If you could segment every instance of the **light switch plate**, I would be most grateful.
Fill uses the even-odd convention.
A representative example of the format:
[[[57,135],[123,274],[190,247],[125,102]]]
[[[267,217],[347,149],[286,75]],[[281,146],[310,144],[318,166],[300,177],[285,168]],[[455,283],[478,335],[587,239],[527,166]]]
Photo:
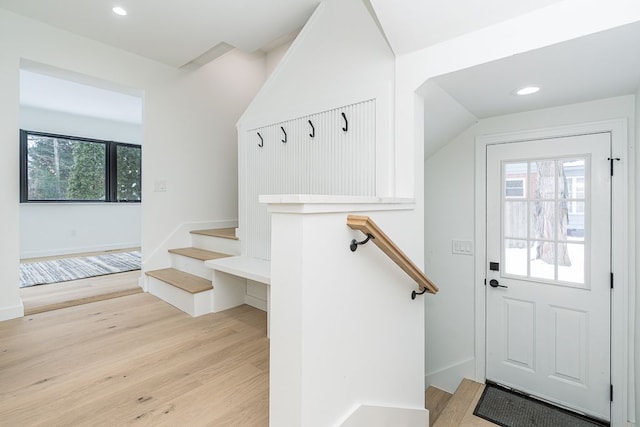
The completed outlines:
[[[469,255],[473,255],[473,242],[466,240],[452,240],[452,253],[454,254]]]
[[[166,192],[167,190],[167,182],[163,180],[159,180],[154,182],[154,192]]]

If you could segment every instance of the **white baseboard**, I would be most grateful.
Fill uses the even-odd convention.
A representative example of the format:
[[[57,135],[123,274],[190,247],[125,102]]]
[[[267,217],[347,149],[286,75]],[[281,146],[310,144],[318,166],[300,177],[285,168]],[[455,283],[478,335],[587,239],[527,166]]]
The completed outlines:
[[[5,307],[0,307],[0,321],[3,321],[23,317],[24,315],[24,307],[22,301],[20,300],[19,304],[11,306]]]
[[[107,245],[87,246],[68,248],[55,249],[49,250],[20,252],[20,258],[24,259],[46,257],[63,255],[67,255],[114,250],[140,247],[141,243],[139,240],[135,242],[126,242]]]
[[[375,427],[398,426],[429,426],[429,412],[425,409],[411,409],[362,405],[358,408],[343,422],[339,425],[342,427]]]
[[[432,372],[425,375],[425,389],[431,386],[433,386],[450,393],[454,393],[458,386],[464,378],[467,378],[477,380],[475,377],[475,358],[470,358],[465,360],[458,362]]]
[[[266,312],[267,310],[267,301],[262,300],[247,294],[245,294],[245,304]]]
[[[251,306],[266,312],[268,309],[267,295],[268,291],[268,285],[248,279],[246,279],[245,303]]]
[[[148,292],[148,283],[146,279],[148,277],[144,274],[141,274],[141,275],[138,280],[138,285],[141,289],[142,287],[143,292]]]

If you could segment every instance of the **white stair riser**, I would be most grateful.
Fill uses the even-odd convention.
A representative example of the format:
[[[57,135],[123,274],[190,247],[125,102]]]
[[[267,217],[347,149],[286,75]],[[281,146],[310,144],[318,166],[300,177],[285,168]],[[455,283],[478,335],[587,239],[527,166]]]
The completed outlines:
[[[213,290],[193,294],[186,292],[167,283],[152,277],[148,277],[148,288],[150,293],[190,315],[194,317],[213,312]]]
[[[238,240],[215,237],[195,234],[191,234],[192,244],[196,248],[208,250],[231,255],[240,255],[241,251],[240,241]]]
[[[196,259],[176,254],[170,253],[171,261],[171,267],[197,276],[208,280],[212,280],[212,272],[210,268],[205,267],[204,262]]]

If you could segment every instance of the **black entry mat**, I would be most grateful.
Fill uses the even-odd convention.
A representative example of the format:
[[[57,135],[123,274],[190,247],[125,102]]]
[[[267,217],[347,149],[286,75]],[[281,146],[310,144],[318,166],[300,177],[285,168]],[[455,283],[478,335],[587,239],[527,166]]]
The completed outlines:
[[[578,427],[609,426],[609,424],[582,416],[530,397],[507,389],[491,383],[487,383],[484,391],[474,411],[474,415],[504,427]]]

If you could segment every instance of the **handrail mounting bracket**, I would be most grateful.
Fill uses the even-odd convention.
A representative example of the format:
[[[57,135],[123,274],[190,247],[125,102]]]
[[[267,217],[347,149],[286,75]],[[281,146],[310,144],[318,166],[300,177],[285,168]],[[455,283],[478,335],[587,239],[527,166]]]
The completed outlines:
[[[353,253],[354,252],[357,250],[358,245],[363,245],[369,242],[370,239],[374,239],[374,236],[368,233],[367,232],[367,236],[365,240],[359,242],[354,239],[351,241],[350,245],[350,249]]]
[[[413,291],[411,295],[412,299],[427,292],[434,294],[438,292],[438,288],[425,274],[420,268],[415,265],[407,255],[398,248],[395,244],[375,223],[370,217],[366,216],[349,214],[347,217],[347,226],[352,229],[360,231],[368,237],[363,242],[357,242],[355,239],[351,241],[350,248],[352,252],[356,251],[358,245],[364,244],[371,240],[377,246],[399,267],[410,277],[415,281],[418,286],[417,291]]]
[[[422,295],[427,292],[427,288],[425,288],[420,292],[412,291],[411,295],[411,299],[414,301],[417,295]]]

